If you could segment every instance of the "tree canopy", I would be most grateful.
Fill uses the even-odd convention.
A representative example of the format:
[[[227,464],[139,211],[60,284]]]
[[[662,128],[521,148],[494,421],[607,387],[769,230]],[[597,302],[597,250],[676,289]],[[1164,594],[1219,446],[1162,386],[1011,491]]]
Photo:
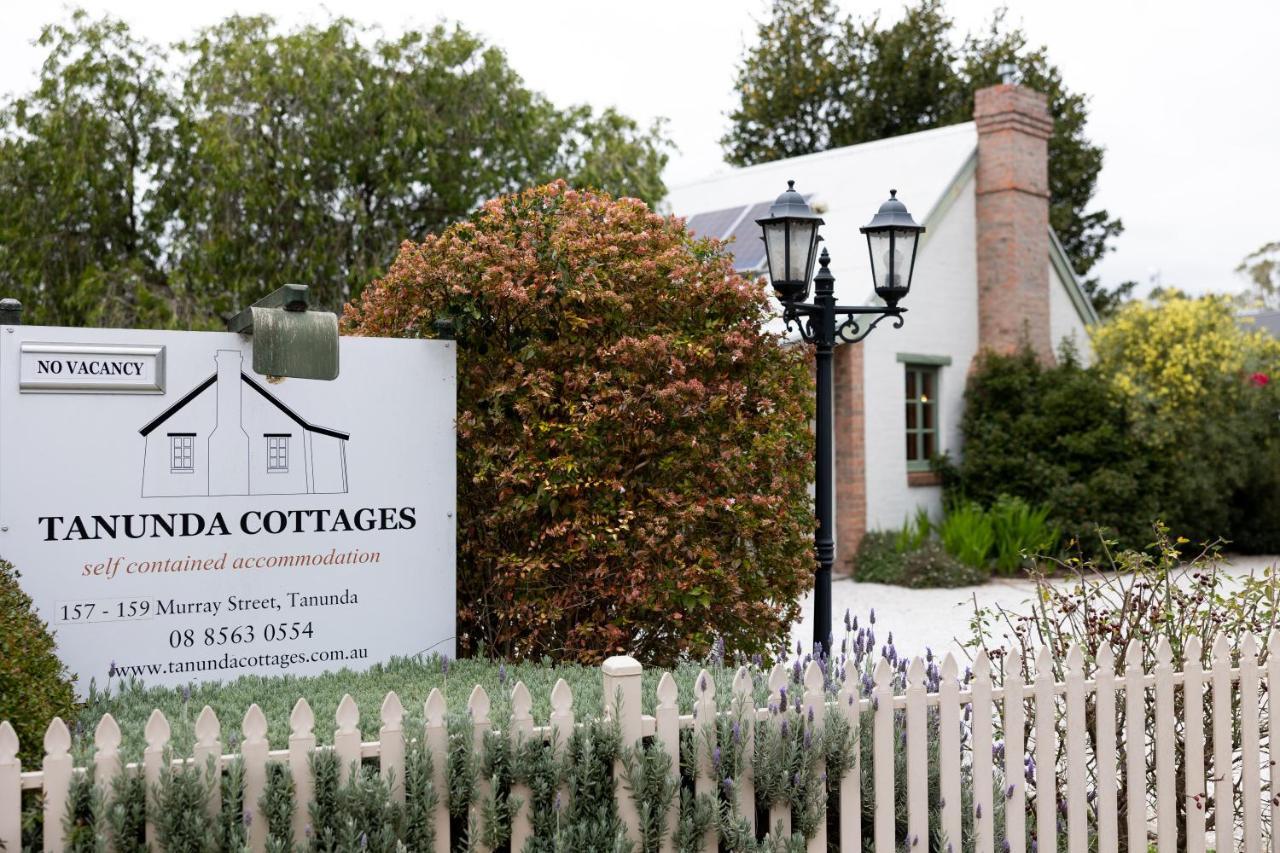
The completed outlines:
[[[942,0],[917,0],[895,24],[884,24],[877,14],[865,19],[840,14],[833,0],[773,0],[769,17],[758,25],[756,43],[746,47],[737,71],[738,104],[730,113],[731,127],[721,141],[728,161],[740,167],[967,121],[972,119],[974,91],[1000,81],[999,66],[1013,62],[1026,86],[1046,94],[1056,127],[1050,145],[1051,223],[1098,309],[1106,312],[1133,289],[1129,282],[1109,290],[1088,275],[1123,229],[1121,221],[1102,209],[1089,209],[1103,161],[1103,149],[1087,138],[1088,97],[1068,88],[1043,47],[1031,47],[1023,30],[1007,27],[998,11],[986,31],[958,36],[954,21],[946,15]]]
[[[385,37],[344,18],[283,31],[270,17],[231,17],[168,49],[148,42],[119,20],[76,11],[66,23],[45,26],[37,42],[47,53],[35,89],[0,104],[0,294],[24,300],[31,323],[204,327],[289,280],[308,284],[319,303],[336,308],[387,269],[402,239],[418,239],[464,217],[487,198],[555,178],[656,202],[666,191],[660,178],[669,146],[659,125],[646,128],[612,109],[559,107],[526,86],[500,49],[455,25]]]

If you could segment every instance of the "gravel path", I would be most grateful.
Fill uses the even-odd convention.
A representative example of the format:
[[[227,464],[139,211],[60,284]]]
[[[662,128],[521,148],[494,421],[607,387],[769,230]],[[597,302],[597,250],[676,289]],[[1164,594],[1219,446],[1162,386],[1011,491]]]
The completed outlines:
[[[905,655],[923,654],[927,647],[940,654],[951,650],[962,656],[961,644],[971,636],[969,625],[974,614],[975,600],[978,607],[1000,606],[1017,611],[1025,611],[1034,591],[1033,583],[1024,579],[997,578],[982,586],[941,589],[914,589],[842,579],[835,580],[832,586],[833,610],[837,641],[843,632],[842,620],[846,609],[857,615],[861,624],[865,624],[869,611],[874,607],[878,640],[893,631],[896,648]],[[1233,575],[1244,575],[1280,561],[1276,556],[1230,557],[1225,571]],[[811,641],[812,593],[802,602],[802,619],[793,626],[792,642],[801,641],[807,650]]]

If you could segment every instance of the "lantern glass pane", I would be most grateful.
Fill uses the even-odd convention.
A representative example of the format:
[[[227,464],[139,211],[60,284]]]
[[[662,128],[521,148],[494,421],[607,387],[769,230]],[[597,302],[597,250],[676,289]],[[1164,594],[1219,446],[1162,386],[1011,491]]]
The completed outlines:
[[[798,282],[806,281],[809,270],[813,236],[816,226],[815,222],[801,220],[790,222],[790,240],[787,275],[787,279]]]
[[[763,225],[766,248],[766,256],[769,267],[771,280],[779,280],[788,277],[785,268],[785,241],[786,225],[780,222]]]
[[[900,286],[909,289],[913,271],[914,259],[920,232],[898,228],[895,235],[895,253],[901,254],[902,262],[897,271],[900,275]]]
[[[868,237],[874,282],[874,286],[878,289],[888,286],[893,286],[888,283],[890,256],[890,237],[888,231],[869,233]]]

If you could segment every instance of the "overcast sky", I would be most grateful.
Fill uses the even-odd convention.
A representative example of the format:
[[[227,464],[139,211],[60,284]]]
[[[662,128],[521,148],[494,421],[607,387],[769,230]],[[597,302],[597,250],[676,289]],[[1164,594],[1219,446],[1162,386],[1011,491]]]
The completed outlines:
[[[1094,203],[1121,217],[1127,229],[1098,271],[1104,283],[1157,280],[1196,292],[1238,290],[1243,284],[1233,270],[1244,255],[1280,234],[1280,2],[1275,0],[1009,0],[1009,21],[1023,25],[1033,43],[1045,43],[1069,86],[1091,96],[1089,135],[1108,151]],[[82,5],[92,12],[113,11],[150,39],[168,43],[232,13],[270,13],[286,24],[325,20],[329,14],[349,16],[392,33],[444,19],[458,21],[503,48],[528,83],[562,105],[579,102],[615,107],[643,121],[664,115],[678,149],[668,170],[668,184],[681,183],[725,168],[718,142],[734,99],[734,66],[767,9],[767,0],[475,0],[447,3],[432,0],[331,0],[322,7],[296,0],[203,0],[199,3],[87,0]],[[30,43],[43,23],[61,14],[55,5],[7,1],[0,36],[0,93],[29,87],[42,57]],[[989,0],[947,0],[947,8],[963,31],[983,27],[997,4]],[[900,16],[902,3],[842,1],[843,8],[863,14],[881,9],[886,20]]]

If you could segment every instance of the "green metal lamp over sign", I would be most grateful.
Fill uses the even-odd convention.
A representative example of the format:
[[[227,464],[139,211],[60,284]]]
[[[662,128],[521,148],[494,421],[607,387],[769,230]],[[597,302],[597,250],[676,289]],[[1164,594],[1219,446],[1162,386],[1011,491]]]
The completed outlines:
[[[339,372],[338,336],[338,318],[334,313],[308,310],[307,285],[287,284],[235,315],[228,323],[228,331],[254,336],[253,370],[260,375],[326,380],[336,379]]]

